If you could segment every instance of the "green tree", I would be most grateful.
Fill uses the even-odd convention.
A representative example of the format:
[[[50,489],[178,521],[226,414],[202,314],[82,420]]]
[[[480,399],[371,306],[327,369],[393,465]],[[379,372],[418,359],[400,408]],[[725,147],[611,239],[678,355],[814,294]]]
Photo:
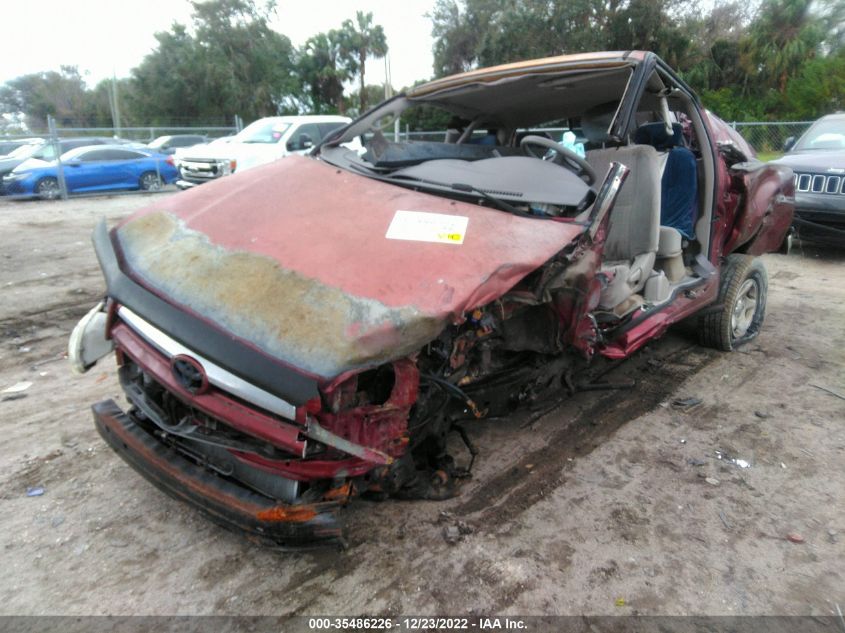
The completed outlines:
[[[344,84],[352,78],[348,63],[344,63],[341,47],[341,33],[337,30],[332,30],[327,33],[320,33],[309,38],[301,49],[297,65],[299,77],[305,87],[307,110],[314,113],[328,113],[332,112],[345,113]]]
[[[684,0],[572,0],[565,2],[550,0],[438,0],[431,14],[434,43],[434,71],[437,76],[466,71],[476,66],[486,66],[526,59],[597,50],[623,50],[635,48],[654,50],[671,61],[685,58],[692,46],[684,18]]]
[[[435,76],[440,76],[496,64],[560,54],[596,50],[650,50],[656,52],[701,94],[704,103],[723,116],[737,120],[763,120],[818,111],[825,102],[828,108],[838,107],[838,55],[845,44],[845,0],[723,0],[705,8],[686,0],[571,0],[565,3],[548,0],[438,0],[431,12]],[[800,77],[806,78],[807,86],[800,86]]]
[[[785,93],[787,103],[791,105],[787,117],[802,120],[810,120],[829,113],[845,109],[845,50],[840,49],[838,54],[812,60],[806,63],[797,75],[789,79]]]
[[[127,78],[102,80],[90,91],[92,104],[92,125],[99,127],[105,127],[112,126],[114,122],[114,114],[112,110],[110,95],[116,86],[118,98],[118,106],[120,110],[121,126],[144,125],[146,121],[137,119],[133,112],[131,105],[133,99],[131,79]]]
[[[201,52],[202,67],[210,72],[209,79],[220,97],[219,101],[227,105],[230,113],[238,113],[248,119],[280,113],[283,108],[284,98],[298,87],[290,39],[269,28],[269,21],[275,12],[275,5],[271,1],[262,9],[257,8],[253,0],[193,0],[195,37]]]
[[[148,123],[154,124],[173,123],[181,119],[194,120],[210,116],[229,115],[236,113],[232,110],[220,113],[221,104],[210,101],[216,97],[205,74],[206,69],[201,66],[202,56],[198,42],[189,34],[186,26],[174,22],[170,31],[155,33],[158,45],[131,73],[131,94],[127,99],[131,110]]]
[[[87,126],[93,123],[93,100],[77,67],[73,66],[61,66],[59,72],[51,71],[24,75],[9,81],[0,89],[0,109],[7,113],[23,112],[26,116],[28,125],[36,129],[46,129],[48,115],[54,116],[60,126]]]
[[[158,45],[132,73],[133,83],[130,101],[136,112],[151,123],[171,122],[187,119],[212,121],[238,114],[247,120],[280,113],[288,108],[291,94],[298,90],[299,83],[295,71],[292,46],[289,39],[269,28],[269,20],[276,10],[272,2],[259,9],[252,0],[209,0],[205,2],[193,2],[193,36],[184,25],[174,23],[170,31],[156,34]]]
[[[681,67],[698,54],[698,48],[691,38],[693,27],[692,20],[684,14],[685,5],[677,0],[628,0],[606,16],[609,50],[649,50],[658,54],[672,67]]]
[[[366,62],[369,57],[382,58],[387,54],[388,46],[382,25],[373,25],[373,14],[357,11],[355,22],[351,20],[345,20],[342,25],[340,33],[341,41],[341,50],[346,58],[347,68],[353,74],[357,74],[359,79],[359,109],[362,113],[367,107],[367,93],[365,80]]]
[[[431,14],[432,26],[434,65],[434,73],[437,78],[468,71],[474,67],[478,60],[478,50],[482,32],[488,28],[491,12],[496,9],[491,1],[487,10],[480,10],[455,0],[437,0]]]
[[[754,77],[759,87],[776,89],[781,95],[785,93],[789,77],[797,74],[805,63],[819,54],[827,35],[827,29],[823,18],[813,10],[813,0],[767,0],[760,5],[758,15],[750,26],[748,35],[742,43],[747,75]]]
[[[595,16],[602,0],[574,0],[565,3],[546,0],[438,0],[431,14],[435,76],[441,76],[466,71],[477,66],[487,66],[520,60],[573,52],[606,48],[604,31]]]
[[[377,104],[384,100],[385,96],[385,86],[381,84],[368,84],[366,87],[366,93],[364,101],[365,104]],[[363,113],[363,110],[360,110],[361,97],[360,90],[356,90],[349,95],[348,100],[348,113],[352,116],[357,116]]]

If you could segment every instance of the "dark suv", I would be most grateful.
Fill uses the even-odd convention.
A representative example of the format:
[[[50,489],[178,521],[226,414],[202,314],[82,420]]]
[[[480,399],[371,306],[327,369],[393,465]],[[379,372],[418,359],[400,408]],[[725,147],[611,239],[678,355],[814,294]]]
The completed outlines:
[[[800,237],[814,241],[837,245],[845,245],[845,113],[837,113],[820,118],[796,141],[792,137],[786,140],[785,149],[788,153],[775,162],[791,167],[794,171],[795,193],[795,212],[794,225]]]

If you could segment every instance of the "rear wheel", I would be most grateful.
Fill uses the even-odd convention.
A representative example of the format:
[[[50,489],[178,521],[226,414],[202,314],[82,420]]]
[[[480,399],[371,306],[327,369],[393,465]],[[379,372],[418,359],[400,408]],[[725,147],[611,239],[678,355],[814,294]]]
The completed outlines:
[[[61,193],[57,179],[52,177],[46,177],[37,182],[35,186],[35,192],[38,197],[44,200],[54,200],[60,197]]]
[[[139,179],[140,189],[148,191],[157,191],[161,189],[163,183],[159,175],[154,172],[144,172]]]
[[[699,337],[702,344],[726,351],[731,351],[753,339],[758,335],[765,316],[767,293],[767,274],[762,261],[750,255],[733,254],[727,257],[723,265],[719,296],[716,305],[700,317],[699,326]]]

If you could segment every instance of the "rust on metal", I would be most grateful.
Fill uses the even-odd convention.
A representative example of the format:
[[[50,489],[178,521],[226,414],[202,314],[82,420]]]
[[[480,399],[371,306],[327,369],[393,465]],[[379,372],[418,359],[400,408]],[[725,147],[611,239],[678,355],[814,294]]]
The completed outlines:
[[[232,252],[213,244],[203,235],[186,227],[182,221],[167,213],[155,212],[122,226],[118,233],[125,256],[134,270],[159,291],[271,354],[315,374],[330,377],[351,369],[378,364],[388,356],[402,356],[410,353],[435,336],[445,325],[443,319],[420,314],[414,307],[390,308],[375,300],[352,295],[282,267],[270,257],[250,252]]]
[[[346,482],[346,483],[338,487],[330,489],[323,494],[323,499],[327,501],[338,501],[345,503],[350,498],[353,489],[351,480]]]
[[[319,512],[311,505],[280,505],[275,507],[260,511],[256,513],[256,518],[262,521],[297,522],[306,522],[315,518]]]

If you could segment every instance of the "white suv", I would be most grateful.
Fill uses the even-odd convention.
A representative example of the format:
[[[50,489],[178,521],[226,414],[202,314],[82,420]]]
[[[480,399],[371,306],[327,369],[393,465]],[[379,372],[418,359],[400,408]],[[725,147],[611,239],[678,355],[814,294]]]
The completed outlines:
[[[330,115],[308,116],[284,116],[263,118],[255,121],[225,143],[210,143],[177,150],[175,156],[175,162],[180,172],[180,178],[176,183],[179,188],[186,189],[235,172],[239,172],[293,154],[304,154],[334,131],[352,121],[346,117]]]

